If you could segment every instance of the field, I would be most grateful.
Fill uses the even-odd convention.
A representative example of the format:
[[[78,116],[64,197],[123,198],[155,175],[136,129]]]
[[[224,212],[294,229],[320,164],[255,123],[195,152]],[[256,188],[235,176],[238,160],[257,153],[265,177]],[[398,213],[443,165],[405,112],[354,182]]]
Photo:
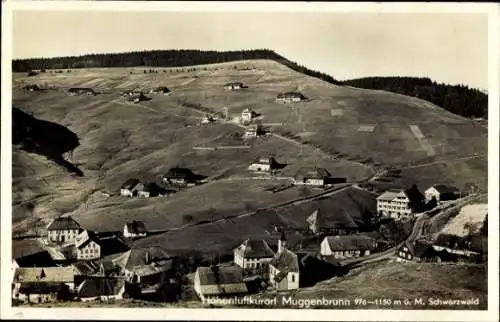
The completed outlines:
[[[82,177],[76,176],[54,162],[16,147],[13,151],[13,230],[15,234],[33,233],[34,227],[43,227],[51,217],[70,214],[85,227],[98,231],[121,230],[125,222],[135,219],[143,220],[157,234],[137,242],[146,245],[158,243],[170,249],[227,250],[242,239],[250,236],[275,239],[270,229],[276,224],[292,228],[305,227],[305,219],[315,207],[313,203],[245,216],[250,212],[320,192],[316,189],[295,187],[274,194],[265,188],[283,184],[283,180],[249,180],[248,165],[259,156],[272,156],[286,165],[279,174],[280,178],[293,176],[301,167],[325,167],[336,177],[345,177],[349,183],[371,177],[379,167],[402,168],[401,178],[392,178],[390,184],[403,187],[416,182],[422,190],[435,183],[453,184],[460,188],[471,180],[483,190],[487,190],[486,128],[417,99],[380,91],[372,91],[332,85],[298,73],[272,61],[245,61],[232,63],[183,68],[157,69],[159,73],[144,73],[144,68],[81,69],[59,74],[45,72],[31,78],[21,73],[13,76],[13,106],[34,117],[64,126],[78,136],[79,144],[65,159],[84,173]],[[163,198],[128,199],[118,196],[120,186],[130,177],[159,183],[162,175],[173,166],[186,167],[208,178],[209,183]],[[198,125],[206,110],[229,113],[234,119],[245,107],[252,107],[273,134],[250,140],[241,140],[243,129],[235,124],[220,122],[204,126]],[[354,188],[331,196],[328,200],[332,209],[349,212],[355,219],[374,208],[374,195]],[[119,94],[123,89],[148,89],[157,86],[167,86],[172,92],[168,95],[148,95],[153,99],[137,104],[127,104]],[[278,92],[299,90],[309,99],[296,104],[277,104],[274,100]],[[89,86],[102,93],[96,96],[67,96],[64,91],[71,86]],[[19,86],[34,83],[52,88],[46,92],[23,93]],[[241,81],[249,88],[229,93],[222,86],[229,81]],[[217,147],[249,145],[248,149],[197,150],[193,147]],[[410,126],[419,127],[418,137]]]

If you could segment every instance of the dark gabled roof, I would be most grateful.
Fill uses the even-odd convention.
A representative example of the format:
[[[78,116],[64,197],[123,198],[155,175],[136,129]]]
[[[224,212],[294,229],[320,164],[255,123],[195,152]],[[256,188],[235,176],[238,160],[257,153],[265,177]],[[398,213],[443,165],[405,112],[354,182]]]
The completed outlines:
[[[127,190],[133,189],[138,183],[139,185],[140,180],[139,179],[131,178],[132,179],[128,179],[121,187],[121,189],[129,189]]]
[[[358,228],[358,226],[349,214],[345,210],[339,211],[330,212],[320,209],[316,209],[307,219],[307,223],[315,225],[320,229],[330,228],[331,229],[339,228],[348,229],[354,229]]]
[[[200,285],[214,285],[237,284],[243,282],[243,270],[238,266],[214,266],[212,267],[198,267],[197,271],[199,276],[200,281]]]
[[[46,294],[57,293],[62,289],[64,284],[63,283],[55,282],[28,282],[26,283],[21,283],[20,287],[19,292],[23,294]]]
[[[57,266],[57,263],[46,250],[45,251],[39,252],[25,256],[19,257],[15,259],[15,260],[19,267],[53,267]]]
[[[124,279],[110,278],[88,278],[79,286],[77,294],[79,298],[85,298],[103,296],[115,295],[124,287],[125,283]]]
[[[134,220],[130,223],[128,223],[126,224],[127,228],[128,231],[135,234],[147,233],[147,231],[145,225],[143,221],[138,221]]]
[[[461,237],[455,235],[447,234],[439,234],[436,239],[434,243],[434,245],[448,248],[453,249],[469,249],[470,242],[467,238]]]
[[[299,170],[294,177],[297,180],[301,180],[305,178],[325,179],[331,177],[331,175],[327,169],[323,168],[316,167],[314,168],[303,168],[299,169]]]
[[[114,263],[125,269],[130,270],[134,269],[136,267],[149,265],[154,262],[160,262],[172,259],[172,256],[168,254],[165,250],[158,246],[154,246],[150,247],[141,247],[133,248],[124,253],[113,260]],[[147,262],[149,259],[149,263]]]
[[[458,188],[451,186],[450,186],[439,184],[435,185],[434,185],[431,187],[435,189],[441,194],[455,194],[459,193],[459,192]]]
[[[292,272],[299,272],[299,265],[298,256],[294,253],[287,249],[285,249],[280,252],[276,254],[274,258],[271,260],[270,264],[280,271],[285,273]]]
[[[164,189],[159,186],[155,183],[145,183],[143,184],[139,184],[137,188],[138,191],[154,193],[163,193],[168,191]]]
[[[286,92],[284,93],[279,93],[277,97],[280,98],[300,98],[302,99],[306,97],[301,93],[299,92]]]
[[[85,247],[86,245],[92,241],[98,244],[100,244],[100,240],[94,232],[87,230],[85,230],[82,232],[76,237],[75,246],[78,249]]]
[[[96,261],[79,261],[72,264],[74,268],[75,268],[79,275],[92,275],[97,273],[99,269],[99,266]]]
[[[272,258],[275,254],[266,241],[264,240],[248,239],[240,245],[236,250],[242,257],[247,258]]]
[[[48,225],[47,230],[63,230],[78,229],[81,227],[80,226],[72,217],[68,216],[69,217],[59,217],[55,219]]]
[[[402,245],[406,246],[411,254],[412,254],[414,258],[424,259],[425,258],[430,258],[436,256],[438,253],[433,248],[431,244],[416,240],[414,243],[407,242]]]
[[[133,101],[133,100],[137,99],[141,100],[146,99],[146,96],[141,92],[137,93],[134,93],[129,97],[128,98],[129,101]]]
[[[227,83],[223,86],[241,86],[244,84],[241,82],[229,82],[231,83]]]
[[[94,92],[92,88],[85,88],[73,87],[75,88],[71,88],[67,91],[72,92],[76,92],[83,91]]]
[[[332,251],[340,251],[363,250],[372,250],[376,248],[376,240],[370,237],[362,235],[349,235],[345,236],[329,236],[325,237],[329,246]]]
[[[153,91],[157,91],[170,92],[170,91],[167,87],[163,86],[161,86],[154,88]]]
[[[186,168],[175,167],[170,169],[167,172],[164,177],[166,178],[185,179],[193,178],[194,174],[190,169]]]

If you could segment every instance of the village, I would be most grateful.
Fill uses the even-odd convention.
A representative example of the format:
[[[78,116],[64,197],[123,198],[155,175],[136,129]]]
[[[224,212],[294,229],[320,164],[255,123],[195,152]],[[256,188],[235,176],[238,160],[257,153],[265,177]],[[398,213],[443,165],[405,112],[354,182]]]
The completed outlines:
[[[437,177],[436,184],[421,190],[416,186],[388,190],[376,195],[376,213],[370,214],[370,230],[357,224],[348,213],[338,213],[322,208],[309,213],[301,231],[308,239],[296,240],[294,228],[276,226],[272,240],[265,240],[242,236],[240,244],[235,246],[229,260],[202,260],[188,264],[189,259],[170,254],[160,245],[138,248],[133,241],[149,237],[152,233],[141,219],[121,223],[123,231],[95,232],[83,227],[72,217],[64,214],[52,220],[36,240],[40,247],[39,252],[12,258],[12,298],[15,303],[23,304],[62,301],[115,301],[129,298],[151,301],[206,301],[207,299],[287,291],[314,285],[318,282],[344,275],[352,264],[388,258],[402,264],[410,262],[455,263],[485,263],[487,254],[483,239],[441,234],[430,240],[425,232],[427,220],[455,207],[462,209],[477,194],[473,189],[466,191],[440,183]],[[262,180],[277,178],[285,182],[272,192],[295,186],[307,186],[322,191],[351,185],[359,189],[373,191],[366,182],[349,182],[342,175],[332,174],[328,169],[313,165],[301,169],[291,178],[280,174],[289,160],[278,160],[271,154],[261,156],[246,166],[251,179]],[[166,169],[160,182],[153,182],[138,178],[124,178],[123,183],[112,192],[121,198],[165,198],[209,182],[207,178],[182,165]],[[232,116],[227,113],[207,113],[200,118],[199,126],[214,126],[218,123],[232,122],[242,128],[241,136],[242,140],[254,140],[271,133],[262,124],[262,115],[250,107],[242,110],[238,116]],[[121,92],[120,97],[131,105],[154,99],[154,95],[168,95],[172,92],[165,86],[159,86],[148,90],[132,89]],[[373,233],[380,224],[389,222],[398,224],[409,223],[413,228],[411,234],[400,239],[381,238]],[[299,91],[276,93],[275,102],[279,104],[298,104],[309,99]],[[84,86],[67,89],[67,95],[100,95],[99,91]],[[243,91],[251,85],[231,81],[223,86],[227,92]],[[24,86],[26,92],[42,91],[35,83]],[[487,205],[477,204],[482,210],[487,217]]]

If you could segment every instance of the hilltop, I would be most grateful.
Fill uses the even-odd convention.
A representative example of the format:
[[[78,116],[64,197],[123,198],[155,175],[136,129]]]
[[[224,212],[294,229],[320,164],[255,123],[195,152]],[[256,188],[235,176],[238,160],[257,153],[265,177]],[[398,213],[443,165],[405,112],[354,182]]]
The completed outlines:
[[[18,73],[13,74],[13,106],[25,114],[31,125],[49,121],[65,128],[76,146],[69,150],[56,150],[69,164],[82,172],[81,176],[37,151],[18,145],[13,150],[13,175],[14,231],[20,233],[31,231],[35,221],[69,213],[84,226],[97,231],[121,230],[126,220],[139,219],[158,234],[139,242],[143,244],[159,243],[186,250],[217,245],[223,250],[229,249],[245,235],[274,238],[270,230],[276,222],[291,227],[305,225],[304,218],[315,206],[310,206],[274,213],[259,212],[251,217],[244,214],[317,193],[318,189],[293,187],[274,194],[265,190],[284,181],[248,179],[247,165],[262,155],[272,155],[279,161],[287,164],[279,176],[291,177],[303,166],[326,167],[334,176],[346,178],[348,183],[365,180],[384,168],[399,170],[397,174],[374,182],[378,188],[405,187],[414,183],[423,189],[435,183],[451,184],[460,188],[472,181],[484,192],[487,188],[486,129],[470,120],[451,113],[426,101],[388,92],[359,89],[336,85],[297,72],[273,60],[247,60],[178,68],[81,68],[62,73],[40,73],[34,76]],[[130,177],[159,183],[168,168],[182,165],[207,178],[209,182],[166,198],[128,199],[118,196],[120,186]],[[274,134],[247,141],[241,139],[242,128],[230,123],[218,123],[200,127],[199,122],[206,111],[228,113],[235,118],[247,106],[260,113],[264,126]],[[374,211],[375,194],[353,188],[329,196],[330,202],[358,218],[366,211]],[[152,96],[151,100],[135,104],[126,103],[118,96],[122,90],[133,88],[147,89],[155,86],[167,86],[172,92],[167,96]],[[287,91],[300,91],[309,99],[296,104],[279,104],[275,102],[276,94]],[[92,87],[102,93],[96,96],[67,96],[64,91],[71,86]],[[22,84],[36,83],[52,89],[45,92],[26,93],[19,90]],[[242,81],[248,88],[235,92],[224,91],[223,84],[232,81]],[[195,150],[194,147],[218,147],[222,146],[248,146],[238,149]],[[34,141],[58,146],[58,136]],[[235,227],[245,231],[238,234]]]
[[[232,62],[246,60],[271,60],[288,67],[297,72],[314,77],[335,85],[351,86],[368,89],[385,90],[426,100],[456,114],[466,117],[487,118],[488,104],[487,94],[482,91],[464,86],[454,86],[443,84],[439,84],[427,78],[407,77],[370,77],[340,81],[329,75],[318,71],[312,70],[288,59],[269,49],[256,49],[252,50],[226,51],[178,50],[163,50],[141,51],[121,53],[89,54],[80,56],[24,59],[13,60],[12,67],[14,72],[29,72],[33,70],[45,71],[47,69],[109,68],[116,67],[124,68],[141,66],[148,67],[192,67],[196,65],[201,65]]]

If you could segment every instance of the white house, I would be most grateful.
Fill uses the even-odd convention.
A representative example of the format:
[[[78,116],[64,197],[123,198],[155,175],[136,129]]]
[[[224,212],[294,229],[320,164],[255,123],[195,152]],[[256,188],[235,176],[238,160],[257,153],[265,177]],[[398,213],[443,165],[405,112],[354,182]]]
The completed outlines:
[[[74,288],[74,279],[76,272],[74,268],[70,266],[68,267],[41,267],[19,268],[16,269],[14,274],[12,292],[12,298],[21,301],[31,303],[39,303],[53,301],[57,300],[58,294],[65,291],[68,293],[72,292]]]
[[[239,266],[245,269],[254,269],[267,268],[268,264],[273,258],[275,253],[269,246],[265,240],[247,239],[239,246],[234,250],[234,263]]]
[[[99,243],[99,240],[96,235],[92,232],[88,230],[85,230],[77,236],[75,241],[76,257],[79,260],[88,260],[97,259],[101,257],[101,247]]]
[[[381,216],[396,219],[408,218],[417,211],[423,200],[423,196],[415,186],[410,189],[404,190],[390,190],[385,192],[377,198],[377,213]]]
[[[243,83],[239,82],[231,82],[233,83],[228,83],[224,85],[224,88],[227,90],[238,90],[242,88],[243,88]]]
[[[163,86],[161,86],[150,90],[149,94],[160,94],[167,95],[171,92],[170,91],[167,87]]]
[[[50,242],[65,243],[74,241],[76,237],[80,232],[80,226],[73,218],[68,216],[69,217],[59,217],[53,220],[47,227],[47,240]]]
[[[258,125],[252,125],[246,128],[244,133],[243,136],[244,139],[252,138],[260,136],[264,133],[263,132],[262,128]]]
[[[195,292],[201,300],[214,297],[219,297],[236,296],[248,293],[248,289],[243,280],[243,271],[241,267],[237,266],[212,266],[210,267],[198,267],[194,277],[194,288]]]
[[[147,231],[144,222],[140,221],[133,220],[131,223],[126,223],[124,226],[124,237],[129,238],[139,237],[143,237],[147,235]]]
[[[77,297],[80,301],[85,302],[97,300],[103,301],[118,300],[122,299],[125,292],[125,280],[122,278],[106,278],[96,277],[85,279],[77,288]]]
[[[260,172],[270,172],[275,169],[276,169],[277,163],[277,162],[274,158],[270,157],[271,158],[265,157],[260,157],[262,158],[258,158],[255,162],[251,164],[248,168],[249,171]]]
[[[134,196],[134,193],[137,187],[137,185],[141,182],[137,179],[133,178],[129,179],[121,186],[120,194],[123,196],[131,197]]]
[[[434,199],[438,204],[442,201],[451,200],[456,199],[459,195],[460,193],[458,189],[454,187],[445,185],[434,185],[425,190],[424,194],[426,202],[429,202]]]
[[[272,287],[277,290],[290,290],[299,288],[300,268],[299,260],[297,254],[294,253],[286,248],[286,238],[283,232],[278,244],[278,251],[269,264],[269,278],[271,286]]]
[[[326,236],[321,243],[321,250],[320,252],[322,256],[333,256],[337,259],[341,259],[359,257],[368,255],[376,249],[377,245],[376,240],[370,237],[361,235],[347,235],[343,236]]]
[[[241,115],[240,119],[242,123],[247,123],[252,121],[256,116],[257,115],[256,112],[249,108],[245,108],[241,113]]]
[[[205,124],[209,124],[215,122],[215,120],[213,116],[209,114],[207,114],[203,116],[200,123],[203,125]]]
[[[288,103],[299,102],[305,99],[306,99],[304,95],[298,92],[287,92],[285,93],[280,93],[276,98],[276,102],[281,103]]]
[[[326,185],[331,177],[330,173],[326,169],[317,167],[313,169],[301,168],[294,177],[294,181],[293,181],[295,185],[303,185],[322,186]]]

